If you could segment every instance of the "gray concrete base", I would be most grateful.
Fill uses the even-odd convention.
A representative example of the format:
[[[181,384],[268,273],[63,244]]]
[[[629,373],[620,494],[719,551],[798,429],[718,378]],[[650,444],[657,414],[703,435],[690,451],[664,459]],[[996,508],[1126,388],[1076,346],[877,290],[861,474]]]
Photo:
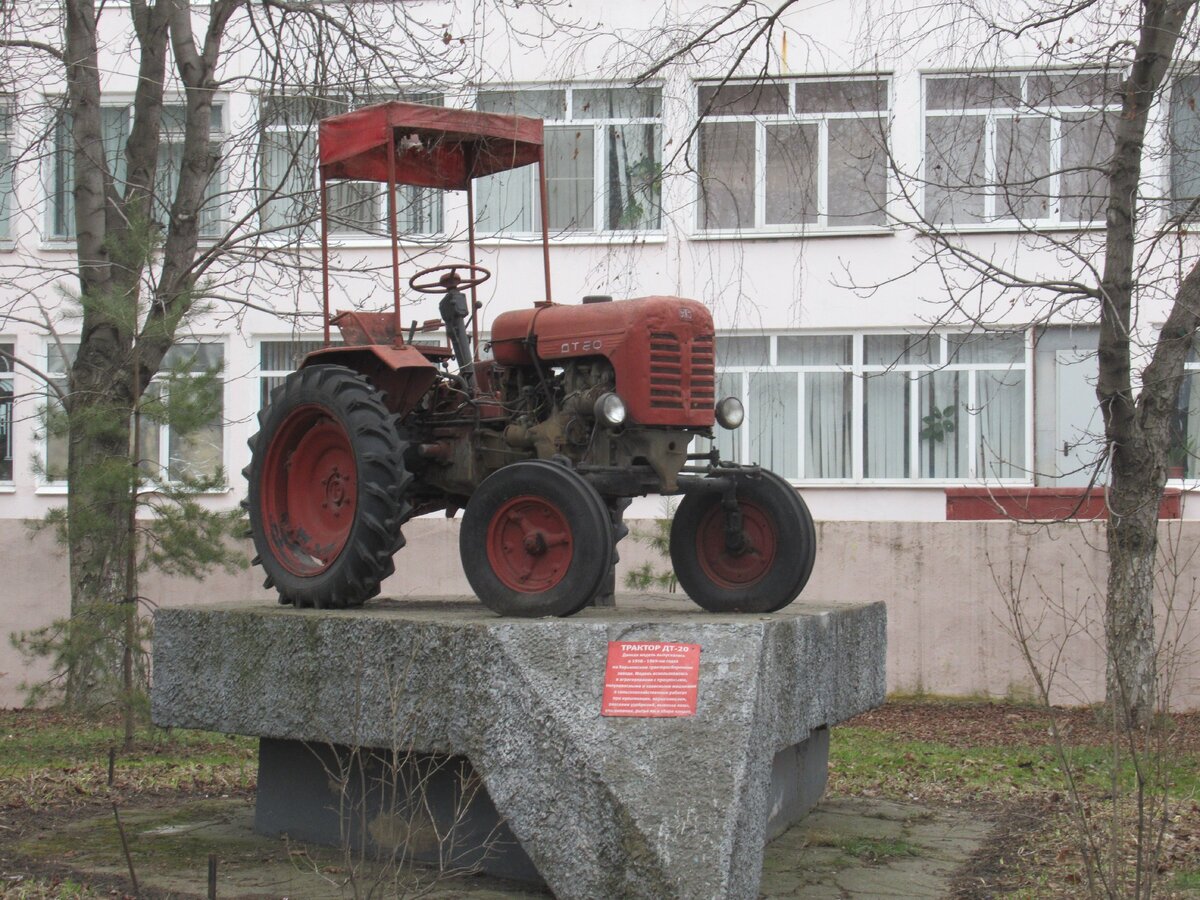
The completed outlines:
[[[507,879],[544,883],[534,864],[500,816],[483,783],[467,758],[317,744],[263,737],[260,741],[254,829],[259,833],[332,846],[348,846],[390,859],[408,858],[458,871],[476,871]],[[827,781],[829,728],[819,728],[805,741],[777,752],[772,765],[766,838],[770,842],[802,818],[821,798]]]
[[[541,882],[541,876],[497,811],[479,776],[465,757],[357,748],[265,738],[260,741],[254,830],[267,835],[285,835],[293,840],[368,850],[375,856],[398,860],[413,859],[452,871],[475,871],[520,881]]]
[[[165,609],[155,615],[153,715],[158,724],[215,730],[328,747],[363,747],[468,759],[498,814],[547,885],[559,898],[755,898],[760,880],[764,842],[810,804],[823,788],[829,726],[881,703],[884,696],[885,611],[882,603],[856,606],[795,605],[771,616],[713,616],[673,597],[622,598],[619,608],[591,608],[569,619],[517,620],[497,618],[472,599],[382,603],[357,611],[313,611],[258,605]],[[697,713],[683,718],[620,718],[599,715],[609,641],[667,641],[701,644]],[[328,804],[331,755],[324,765],[299,767],[264,751],[265,795]],[[379,834],[390,828],[416,847],[424,826],[390,795],[381,808],[402,811],[375,823]],[[264,827],[277,827],[288,806],[260,810]]]

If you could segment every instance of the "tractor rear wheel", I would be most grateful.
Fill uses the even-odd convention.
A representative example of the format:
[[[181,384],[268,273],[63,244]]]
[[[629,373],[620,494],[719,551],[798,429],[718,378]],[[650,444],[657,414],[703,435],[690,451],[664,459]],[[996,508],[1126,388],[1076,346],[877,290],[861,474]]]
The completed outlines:
[[[475,593],[485,605],[499,614],[520,617],[570,616],[596,597],[613,565],[614,545],[612,527],[606,506],[594,488],[574,471],[560,464],[539,460],[514,462],[486,478],[467,504],[460,532],[460,550],[464,571]]]
[[[245,472],[249,482],[248,509],[252,534],[268,586],[275,585],[281,601],[298,607],[339,608],[358,606],[378,592],[382,581],[395,570],[391,555],[400,544],[399,530],[410,509],[404,497],[410,478],[403,465],[402,446],[380,393],[360,374],[340,366],[315,365],[291,374],[273,394],[269,404],[259,415],[261,430],[251,441],[252,462]]]
[[[779,476],[765,470],[757,475],[736,475],[736,499],[742,522],[742,546],[730,546],[726,525],[727,518],[720,492],[690,493],[683,498],[673,521],[670,539],[670,554],[677,581],[692,600],[710,612],[766,613],[782,609],[795,599],[808,581],[815,560],[816,534],[811,514],[797,492]]]

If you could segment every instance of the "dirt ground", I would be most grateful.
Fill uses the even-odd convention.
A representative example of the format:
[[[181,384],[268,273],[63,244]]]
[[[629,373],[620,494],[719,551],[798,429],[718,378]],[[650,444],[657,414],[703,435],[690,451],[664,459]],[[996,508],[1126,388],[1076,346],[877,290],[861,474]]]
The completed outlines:
[[[829,790],[818,809],[767,847],[760,897],[772,900],[860,897],[1071,897],[1084,893],[1076,842],[1066,827],[1070,802],[1060,790],[1012,778],[1025,771],[1024,748],[1050,744],[1050,720],[1044,710],[1003,704],[892,701],[843,725],[849,743],[936,747],[950,755],[961,749],[967,773],[1000,758],[1009,769],[991,778],[956,777],[949,764],[931,763],[907,751],[883,765],[864,748],[860,757],[834,754]],[[133,897],[128,860],[132,861],[142,897],[205,897],[209,855],[217,859],[219,897],[267,897],[426,896],[441,900],[513,900],[547,896],[533,887],[472,875],[434,878],[427,870],[381,869],[337,851],[262,837],[252,831],[254,793],[252,751],[244,751],[240,771],[226,764],[209,768],[170,756],[171,788],[160,790],[161,776],[139,777],[135,766],[107,790],[101,765],[49,766],[33,774],[8,778],[0,744],[0,892],[4,898]],[[1165,881],[1160,897],[1200,897],[1200,891],[1173,873],[1200,870],[1200,797],[1174,803],[1161,861]],[[1104,747],[1112,736],[1091,710],[1055,711],[1054,719],[1065,746]],[[1175,716],[1169,733],[1171,753],[1200,760],[1200,715]],[[161,747],[141,746],[139,764],[150,765]],[[122,849],[112,803],[116,803],[130,852]],[[988,751],[1017,749],[1010,759],[986,755]]]
[[[183,806],[173,797],[142,798],[136,805],[126,801],[121,816],[142,898],[206,897],[208,854],[217,858],[217,896],[224,898],[308,898],[316,900],[363,896],[422,896],[437,900],[527,900],[550,896],[537,887],[471,874],[436,876],[426,870],[381,867],[335,850],[263,837],[253,832],[253,797],[191,798]],[[829,897],[939,898],[950,893],[953,878],[991,831],[992,825],[962,810],[932,810],[921,805],[862,799],[831,799],[767,847],[760,896],[766,900],[812,900]],[[5,897],[74,896],[75,885],[85,885],[97,896],[134,897],[112,811],[90,803],[66,815],[59,813],[24,814],[10,822],[14,834],[0,846],[0,870],[6,883]],[[48,893],[24,893],[30,884],[49,885]]]
[[[1052,738],[1049,715],[1043,708],[995,702],[960,703],[951,701],[891,700],[885,705],[862,714],[843,724],[877,729],[913,740],[933,742],[961,748],[1019,746],[1034,742],[1048,743]],[[1103,746],[1112,740],[1112,728],[1091,708],[1053,710],[1059,733],[1067,743],[1078,746]],[[1177,753],[1200,754],[1200,713],[1185,713],[1172,716],[1171,746]]]

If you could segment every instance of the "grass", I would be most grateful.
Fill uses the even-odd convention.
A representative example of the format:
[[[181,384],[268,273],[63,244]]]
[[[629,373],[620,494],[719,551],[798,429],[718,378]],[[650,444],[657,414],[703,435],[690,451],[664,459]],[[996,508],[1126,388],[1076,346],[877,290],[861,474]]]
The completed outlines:
[[[1111,732],[1093,710],[1055,711],[1064,741],[1061,751],[1080,797],[1080,807],[1072,806],[1062,759],[1049,733],[1050,714],[1036,707],[978,702],[952,702],[936,699],[890,701],[885,707],[832,730],[830,754],[830,793],[974,808],[999,823],[963,882],[965,896],[1074,897],[1088,892],[1079,841],[1079,815],[1087,816],[1101,843],[1101,854],[1109,853],[1109,824],[1120,821],[1118,879],[1130,877],[1134,848],[1137,772],[1124,737],[1115,756]],[[1166,743],[1138,753],[1138,763],[1149,782],[1147,796],[1167,798],[1162,844],[1155,863],[1160,874],[1158,896],[1200,898],[1200,742],[1195,715],[1161,721],[1151,733]],[[1156,840],[1157,826],[1151,821],[1149,839]]]
[[[933,742],[898,740],[895,734],[862,727],[835,728],[830,755],[831,775],[839,786],[852,793],[876,791],[888,796],[943,798],[951,794],[979,799],[992,799],[1065,790],[1064,774],[1058,754],[1052,746],[1017,743],[1011,746],[962,748]],[[1083,791],[1102,792],[1111,789],[1112,753],[1109,747],[1069,746],[1063,752]],[[1187,754],[1163,759],[1162,775],[1170,787],[1170,795],[1178,799],[1200,797],[1200,758]],[[1132,785],[1135,775],[1131,761],[1124,759],[1118,770],[1121,784]]]
[[[881,863],[893,858],[920,856],[922,852],[921,848],[901,838],[880,838],[858,835],[835,834],[819,832],[809,832],[807,842],[809,846],[834,848],[841,851],[848,856],[865,863]]]
[[[1183,890],[1191,890],[1200,892],[1200,870],[1196,870],[1176,873],[1173,885],[1176,889]]]
[[[1002,827],[983,849],[992,860],[974,876],[984,896],[1071,897],[1085,891],[1060,762],[1048,738],[1045,718],[1029,707],[937,700],[895,702],[832,730],[830,754],[830,794],[978,808],[981,815],[1019,824],[1006,833]],[[107,816],[109,798],[132,805],[140,796],[179,797],[181,814],[201,815],[205,796],[244,797],[255,785],[256,743],[253,739],[198,732],[143,729],[132,752],[121,752],[122,737],[117,722],[90,722],[52,711],[0,711],[0,817],[17,809],[71,822],[80,814]],[[1200,745],[1194,721],[1169,753],[1161,755],[1173,812],[1165,854],[1162,897],[1200,897]],[[1088,715],[1081,712],[1071,723],[1071,743],[1065,750],[1083,793],[1099,821],[1111,812],[1110,746]],[[897,837],[829,835],[810,839],[811,846],[835,849],[846,859],[869,865],[920,853],[920,849]],[[79,879],[48,877],[0,884],[0,897],[45,900],[109,896]],[[1128,790],[1132,771],[1126,761],[1121,769],[1121,796]],[[116,748],[113,787],[107,785],[109,749]],[[184,836],[175,841],[184,857],[192,854]],[[116,855],[112,845],[91,848],[97,855]],[[85,840],[71,850],[86,855],[90,846]]]
[[[112,790],[119,792],[156,793],[185,790],[234,792],[254,787],[256,740],[195,731],[169,731],[148,726],[140,730],[133,750],[123,751],[123,734],[117,722],[96,722],[55,712],[0,710],[0,809],[40,809],[108,796],[108,755],[115,749]]]
[[[0,895],[7,900],[88,900],[95,898],[111,896],[108,892],[99,893],[87,885],[70,879],[59,881],[34,880],[12,884],[0,889]]]

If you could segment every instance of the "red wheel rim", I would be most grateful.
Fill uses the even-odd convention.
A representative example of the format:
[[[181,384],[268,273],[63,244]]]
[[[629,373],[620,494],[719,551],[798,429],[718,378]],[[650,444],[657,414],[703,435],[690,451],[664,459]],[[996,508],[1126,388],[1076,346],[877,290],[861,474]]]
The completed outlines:
[[[744,589],[757,583],[769,572],[774,562],[779,544],[777,531],[773,520],[755,503],[739,501],[746,541],[746,550],[735,555],[727,549],[724,511],[719,502],[713,504],[701,519],[696,538],[697,555],[702,570],[713,583],[728,589]]]
[[[261,509],[268,540],[279,563],[290,572],[299,576],[312,576],[327,571],[345,546],[355,519],[357,495],[354,451],[345,428],[321,406],[310,404],[298,407],[288,414],[268,447],[262,471]]]
[[[523,593],[539,593],[552,589],[563,580],[573,558],[573,536],[569,523],[559,508],[547,499],[532,495],[522,495],[507,501],[490,519],[486,539],[486,548],[491,569],[504,586],[511,590]]]

